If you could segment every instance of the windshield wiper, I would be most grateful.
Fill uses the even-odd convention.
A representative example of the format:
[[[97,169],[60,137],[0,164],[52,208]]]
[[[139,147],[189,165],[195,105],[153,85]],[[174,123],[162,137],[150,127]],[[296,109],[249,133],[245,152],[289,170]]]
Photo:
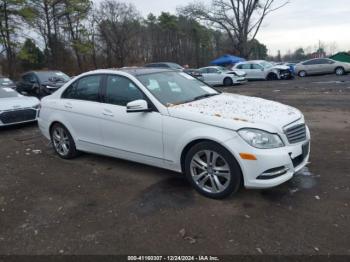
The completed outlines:
[[[216,93],[214,94],[206,94],[199,96],[195,97],[192,101],[195,101],[207,98],[218,95],[220,94]]]

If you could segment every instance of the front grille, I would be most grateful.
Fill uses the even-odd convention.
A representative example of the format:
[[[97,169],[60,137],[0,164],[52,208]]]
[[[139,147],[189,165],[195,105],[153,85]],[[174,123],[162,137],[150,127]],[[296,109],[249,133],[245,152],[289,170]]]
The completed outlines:
[[[36,115],[37,113],[35,109],[22,109],[24,110],[10,111],[4,112],[1,114],[0,115],[0,121],[5,124],[11,124],[16,123],[29,121],[34,120],[36,119]]]
[[[307,140],[306,139],[306,126],[305,124],[301,124],[289,128],[285,130],[285,133],[290,144],[293,144]]]

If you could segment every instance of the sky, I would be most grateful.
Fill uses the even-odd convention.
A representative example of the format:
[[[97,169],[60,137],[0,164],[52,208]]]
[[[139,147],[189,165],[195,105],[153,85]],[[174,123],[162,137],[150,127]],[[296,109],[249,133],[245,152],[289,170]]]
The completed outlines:
[[[319,41],[326,44],[326,50],[330,52],[350,50],[350,0],[288,0],[291,2],[286,6],[269,15],[265,21],[257,36],[258,40],[267,46],[271,55],[276,55],[279,49],[283,55],[290,50],[293,51],[298,47],[309,48],[311,52],[317,48]],[[159,15],[162,11],[176,13],[176,9],[194,1],[198,1],[209,4],[211,0],[122,0],[120,1],[133,3],[144,17],[151,12]],[[285,0],[276,0],[277,5]],[[97,3],[103,0],[93,0]]]

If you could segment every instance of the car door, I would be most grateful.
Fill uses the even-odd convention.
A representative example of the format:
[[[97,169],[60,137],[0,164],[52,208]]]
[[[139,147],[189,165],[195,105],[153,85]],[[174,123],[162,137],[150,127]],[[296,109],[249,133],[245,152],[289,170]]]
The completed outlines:
[[[60,107],[63,124],[67,125],[67,127],[71,132],[76,141],[78,149],[95,152],[97,152],[96,147],[102,144],[102,138],[100,126],[101,122],[100,118],[100,114],[102,106],[100,102],[100,90],[102,83],[103,75],[99,74],[90,75],[80,78],[74,82],[66,89],[62,95],[58,106]]]
[[[307,73],[308,74],[318,74],[320,71],[318,61],[318,59],[314,59],[309,61],[308,61],[304,63],[303,63],[305,70]]]
[[[320,73],[325,74],[333,73],[335,69],[334,64],[335,63],[331,60],[327,59],[320,59],[319,63],[320,69]]]
[[[203,77],[203,81],[208,84],[210,84],[208,85],[212,84],[210,81],[210,76],[208,72],[208,68],[203,68],[199,70],[201,73]]]
[[[252,78],[257,79],[265,79],[266,77],[265,78],[265,73],[264,69],[261,65],[257,64],[251,64],[250,75],[251,73]]]
[[[162,116],[155,108],[140,89],[127,77],[116,75],[106,75],[103,94],[104,98],[102,110],[100,112],[103,141],[104,146],[108,149],[110,153],[117,157],[132,160],[143,163],[161,165],[163,162],[163,150],[162,127]],[[149,112],[128,113],[126,109],[126,104],[133,101],[143,99],[149,102],[149,106],[155,109]]]
[[[223,84],[223,76],[220,71],[216,68],[208,68],[208,81],[209,81],[211,85],[219,85]]]
[[[252,65],[248,63],[244,64],[239,65],[239,67],[237,68],[243,71],[247,74],[246,77],[248,79],[253,79],[255,78],[254,73],[252,70]]]

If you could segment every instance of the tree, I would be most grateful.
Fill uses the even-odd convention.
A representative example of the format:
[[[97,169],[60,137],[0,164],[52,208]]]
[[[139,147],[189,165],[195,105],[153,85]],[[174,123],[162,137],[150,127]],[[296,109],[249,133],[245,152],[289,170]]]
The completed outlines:
[[[44,60],[45,60],[43,52],[39,49],[31,39],[26,39],[26,40],[18,54],[18,57],[23,70],[26,71],[36,69],[41,69],[44,65]]]
[[[60,55],[60,49],[59,47],[62,41],[60,35],[59,20],[64,16],[63,9],[62,0],[27,0],[27,5],[31,13],[26,20],[29,26],[39,33],[43,39],[47,56],[47,63],[49,67],[57,68]]]
[[[91,7],[91,0],[63,0],[63,10],[62,19],[64,23],[63,27],[65,31],[67,31],[69,35],[71,46],[74,51],[76,58],[79,71],[83,71],[82,54],[86,54],[92,49],[91,45],[87,39],[88,32],[86,28],[82,22],[86,19]]]
[[[142,39],[137,39],[137,36],[140,31],[140,21],[141,17],[134,5],[112,0],[106,0],[101,3],[96,15],[97,19],[97,24],[101,38],[105,44],[105,49],[108,65],[108,67],[112,67],[114,62],[112,58],[116,57],[116,66],[122,67],[126,64],[126,60],[132,52],[142,41]]]
[[[212,0],[211,6],[207,6],[201,3],[193,3],[179,10],[181,13],[197,19],[200,21],[204,21],[226,32],[234,49],[238,51],[238,55],[245,57],[249,57],[252,48],[250,44],[256,37],[266,16],[286,5],[288,2],[287,0],[283,2],[278,6],[274,6],[275,0]]]
[[[268,50],[266,46],[258,41],[258,40],[255,39],[250,42],[251,50],[250,58],[252,59],[259,60],[264,60],[267,58],[268,54],[267,55]]]
[[[6,54],[7,66],[7,70],[10,77],[14,77],[15,73],[15,48],[17,44],[16,36],[20,28],[20,20],[23,16],[25,11],[24,6],[25,0],[2,0],[0,3],[0,45],[3,46],[3,50],[0,52]]]

